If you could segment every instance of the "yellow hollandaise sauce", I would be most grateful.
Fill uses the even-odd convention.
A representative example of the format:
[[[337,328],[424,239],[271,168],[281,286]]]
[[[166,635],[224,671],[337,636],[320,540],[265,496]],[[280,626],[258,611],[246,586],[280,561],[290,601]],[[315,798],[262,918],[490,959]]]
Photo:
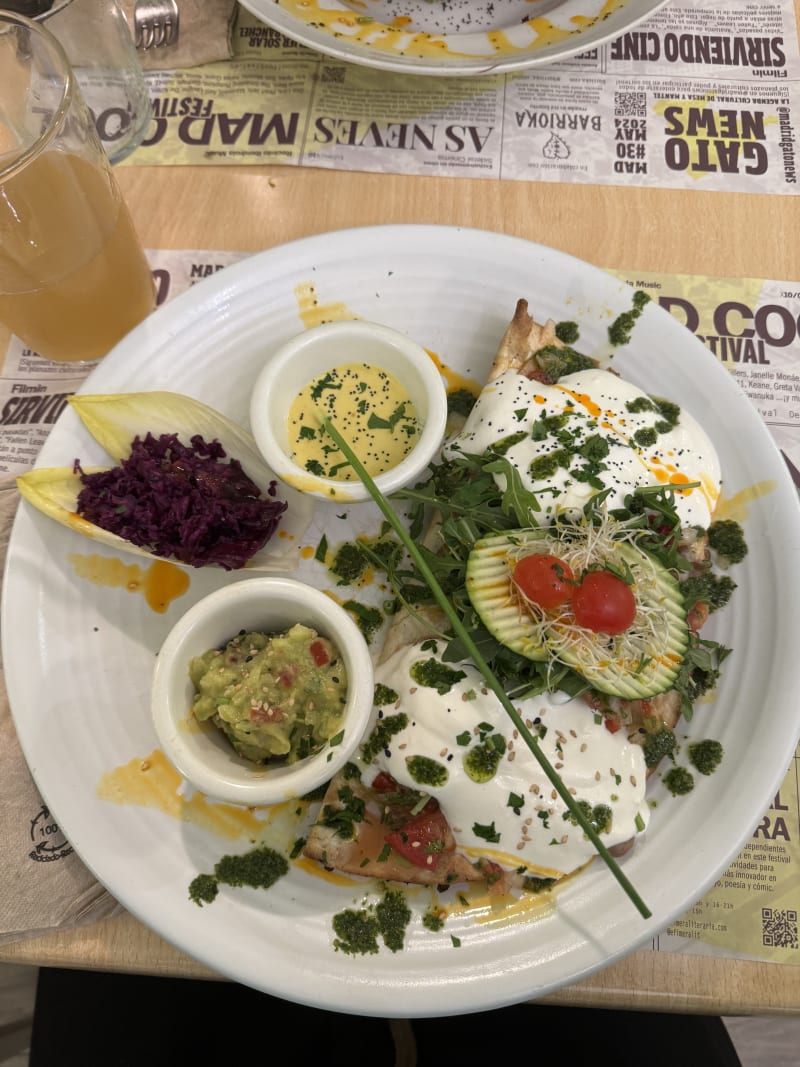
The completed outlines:
[[[372,477],[382,474],[396,466],[411,452],[421,431],[421,423],[408,391],[394,376],[380,367],[360,362],[340,365],[314,379],[295,397],[288,415],[288,436],[293,461],[310,474],[342,482],[357,481],[358,477],[346,459],[320,425],[321,416],[329,417]]]

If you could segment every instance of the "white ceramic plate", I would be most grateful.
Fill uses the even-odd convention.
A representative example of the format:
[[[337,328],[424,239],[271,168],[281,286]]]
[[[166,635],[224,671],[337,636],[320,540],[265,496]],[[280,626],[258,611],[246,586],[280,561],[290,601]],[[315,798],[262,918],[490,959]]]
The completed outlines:
[[[664,6],[667,0],[436,0],[243,0],[243,6],[265,23],[314,50],[357,64],[403,73],[435,75],[467,75],[500,74],[548,64],[596,47],[626,32]]]
[[[615,357],[615,366],[647,390],[681,403],[707,428],[720,453],[727,499],[743,493],[750,553],[738,569],[734,609],[712,617],[708,634],[734,647],[715,701],[699,706],[687,734],[720,739],[727,753],[720,768],[685,798],[673,799],[658,781],[650,782],[656,806],[646,837],[623,862],[626,874],[653,913],[645,922],[599,860],[560,892],[556,909],[546,915],[480,923],[470,914],[453,915],[439,934],[424,930],[420,918],[431,897],[417,894],[405,951],[357,957],[333,950],[332,915],[360,901],[371,886],[326,881],[298,867],[269,891],[225,889],[213,904],[200,908],[189,900],[188,883],[224,855],[251,847],[159,810],[98,799],[97,784],[118,766],[148,757],[157,746],[147,704],[155,652],[177,616],[208,590],[242,576],[193,573],[190,590],[163,615],[150,610],[142,596],[78,578],[71,556],[93,552],[94,545],[23,505],[12,531],[2,610],[3,652],[14,720],[28,761],[43,796],[78,853],[120,902],[162,936],[227,977],[288,999],[344,1012],[414,1017],[481,1010],[539,996],[593,972],[652,938],[698,899],[739,852],[782,781],[800,732],[796,661],[800,626],[800,518],[794,489],[770,435],[746,397],[703,345],[663,310],[650,304],[634,329],[632,344]],[[574,319],[581,323],[580,348],[601,352],[612,317],[631,307],[631,289],[598,269],[542,246],[491,233],[442,227],[390,226],[320,235],[255,255],[203,281],[161,309],[123,341],[92,374],[84,391],[111,392],[156,388],[183,391],[245,421],[250,387],[268,351],[309,323],[300,310],[324,317],[363,316],[406,332],[461,374],[482,380],[519,296],[528,297],[537,318]],[[55,426],[38,462],[47,466],[102,458],[71,410]],[[315,547],[323,529],[332,545],[358,527],[378,527],[373,507],[320,505],[306,543]],[[322,586],[330,579],[314,558],[303,560],[297,575]]]

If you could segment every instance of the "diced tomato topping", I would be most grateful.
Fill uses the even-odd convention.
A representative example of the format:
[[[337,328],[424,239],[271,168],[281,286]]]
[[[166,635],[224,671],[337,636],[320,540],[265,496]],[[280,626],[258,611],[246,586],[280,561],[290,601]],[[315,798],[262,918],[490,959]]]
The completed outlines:
[[[418,867],[429,869],[436,866],[440,855],[446,851],[452,851],[456,844],[452,841],[447,845],[449,827],[446,819],[435,800],[431,799],[423,810],[413,817],[398,830],[388,833],[384,839],[399,854]]]
[[[329,663],[331,659],[330,651],[326,643],[321,640],[317,639],[310,646],[310,652],[316,666],[321,667]]]
[[[687,614],[687,623],[690,629],[694,633],[698,633],[706,621],[710,613],[709,606],[706,602],[698,602]]]
[[[487,886],[492,893],[492,886],[498,886],[503,882],[505,873],[502,867],[494,861],[482,857],[478,862],[477,865],[486,878]]]
[[[621,719],[617,716],[606,715],[604,718],[604,724],[607,731],[613,734],[619,730],[621,726]]]
[[[396,792],[399,788],[398,783],[388,772],[380,771],[372,783],[372,788],[379,792]]]
[[[294,683],[297,677],[298,669],[296,666],[291,666],[282,669],[277,676],[277,680],[278,684],[286,688],[290,688]]]

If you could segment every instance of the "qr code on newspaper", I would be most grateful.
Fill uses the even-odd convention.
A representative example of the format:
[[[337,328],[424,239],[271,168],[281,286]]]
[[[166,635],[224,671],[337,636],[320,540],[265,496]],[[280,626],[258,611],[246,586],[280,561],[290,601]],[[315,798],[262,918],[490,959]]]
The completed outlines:
[[[321,69],[320,80],[324,83],[329,83],[344,84],[345,80],[345,68],[325,65]]]
[[[645,117],[647,112],[647,102],[646,93],[642,91],[618,91],[614,93],[614,111],[616,115],[627,117]]]
[[[797,910],[762,908],[762,943],[768,947],[798,949],[798,915]]]

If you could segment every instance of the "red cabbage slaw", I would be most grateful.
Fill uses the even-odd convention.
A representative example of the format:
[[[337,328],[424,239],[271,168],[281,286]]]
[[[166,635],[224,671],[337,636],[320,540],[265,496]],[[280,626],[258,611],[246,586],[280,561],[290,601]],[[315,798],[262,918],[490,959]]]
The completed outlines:
[[[272,537],[288,504],[277,498],[276,482],[270,482],[266,496],[244,471],[238,459],[226,459],[226,452],[217,440],[207,443],[200,434],[192,437],[189,446],[183,445],[176,434],[148,435],[134,438],[129,456],[111,469],[86,474],[76,458],[73,467],[83,485],[77,499],[77,513],[84,519],[153,553],[195,567],[217,565],[227,570],[240,569]]]

